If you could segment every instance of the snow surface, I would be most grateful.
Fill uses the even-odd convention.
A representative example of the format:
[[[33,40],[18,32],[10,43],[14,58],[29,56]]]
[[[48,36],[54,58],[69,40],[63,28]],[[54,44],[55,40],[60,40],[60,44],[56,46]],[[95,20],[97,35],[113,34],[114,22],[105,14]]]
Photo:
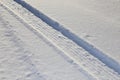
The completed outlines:
[[[87,41],[87,39],[83,37],[82,37],[84,40],[80,40],[72,33],[70,33],[75,31],[73,30],[69,31],[57,23],[53,21],[49,18],[40,12],[35,9],[41,8],[39,7],[33,8],[33,7],[21,0],[1,0],[0,3],[0,56],[0,79],[3,80],[82,80],[120,80],[120,65],[115,61],[120,61],[116,58],[113,60],[95,48],[96,46],[95,44],[94,47],[93,47],[84,41],[85,40]],[[116,23],[115,18],[116,20],[118,19],[114,16],[108,15],[109,18],[114,18],[114,22]],[[84,36],[89,37],[91,36],[85,34]],[[68,3],[68,0],[64,2]],[[74,0],[73,3],[71,0],[71,4],[73,4]],[[52,17],[50,17],[54,19],[56,18]],[[55,19],[58,21],[60,20]],[[82,43],[83,45],[80,44]],[[88,49],[90,48],[91,50]]]
[[[50,0],[52,1],[46,0],[23,0],[30,4],[34,7],[41,11],[48,16],[54,20],[58,22],[71,31],[91,44],[101,51],[114,59],[118,62],[120,63],[120,25],[120,1],[118,0]]]
[[[74,64],[70,63],[69,58],[68,58],[61,52],[56,48],[51,45],[46,39],[41,36],[39,37],[37,36],[26,27],[27,26],[28,26],[18,19],[13,15],[11,15],[11,13],[7,11],[2,7],[0,5],[0,12],[3,14],[0,14],[0,80],[81,80],[79,79],[86,80],[94,80],[92,77],[81,68],[78,66]]]

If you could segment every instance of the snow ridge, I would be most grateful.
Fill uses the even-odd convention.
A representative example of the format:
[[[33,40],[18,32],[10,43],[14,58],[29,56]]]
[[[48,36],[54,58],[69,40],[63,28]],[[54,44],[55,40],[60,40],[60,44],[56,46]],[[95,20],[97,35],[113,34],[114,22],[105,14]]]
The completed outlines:
[[[78,64],[85,70],[94,77],[98,79],[99,80],[120,80],[120,75],[113,70],[108,67],[108,65],[107,65],[99,60],[99,59],[90,54],[89,51],[87,51],[82,47],[75,43],[76,42],[70,39],[64,35],[63,34],[63,30],[62,32],[58,30],[54,29],[56,28],[51,27],[47,24],[44,22],[39,18],[34,15],[29,11],[16,3],[15,2],[11,0],[5,1],[3,0],[3,4],[8,8],[11,10],[9,11],[14,11],[12,12],[18,15],[16,16],[18,16],[31,26],[32,29],[37,33],[41,34],[47,39],[54,45],[61,50],[68,56],[72,59],[74,60],[74,62]],[[69,32],[68,30],[67,32]]]

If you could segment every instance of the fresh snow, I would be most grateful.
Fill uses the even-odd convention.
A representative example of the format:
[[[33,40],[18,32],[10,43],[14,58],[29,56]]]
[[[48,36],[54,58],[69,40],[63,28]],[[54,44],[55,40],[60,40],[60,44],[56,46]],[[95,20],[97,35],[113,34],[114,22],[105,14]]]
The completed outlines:
[[[62,24],[67,26],[61,26],[62,21],[59,20],[55,17],[60,15],[55,13],[55,15],[55,16],[53,16],[49,16],[51,15],[46,12],[41,8],[46,8],[46,10],[51,11],[49,8],[44,7],[40,8],[39,2],[38,0],[34,2],[33,2],[29,0],[25,2],[23,1],[25,0],[1,0],[0,3],[0,57],[0,79],[3,80],[82,80],[120,80],[120,64],[118,64],[119,60],[115,56],[111,57],[111,53],[103,53],[99,50],[103,50],[98,48],[97,45],[93,45],[91,40],[92,38],[89,41],[88,37],[92,37],[91,36],[85,33],[85,34],[78,35],[79,33],[74,30],[75,27],[70,27],[64,23]],[[117,18],[114,17],[116,16],[107,15],[107,17],[112,18],[109,21],[113,20],[114,24],[119,22],[117,22]],[[77,4],[79,3],[76,1],[78,0],[69,2],[66,0],[64,1],[64,5],[69,4],[74,5],[73,4],[74,1]],[[56,4],[56,2],[58,2],[53,0],[56,6],[56,11],[58,5],[61,9],[62,8],[66,6],[62,6]],[[67,11],[63,11],[62,15],[65,17],[65,12]],[[92,9],[96,10],[91,5],[90,9]],[[53,3],[48,1],[49,2],[45,5]],[[61,0],[59,3],[63,4]],[[45,15],[46,13],[50,18]],[[42,13],[38,11],[42,11],[44,13]],[[54,20],[58,22],[56,22],[52,21]],[[86,4],[89,6],[89,3]],[[83,3],[84,7],[86,6]],[[63,22],[68,23],[64,21],[63,19]],[[47,2],[47,0],[43,1]],[[77,17],[72,16],[75,18]],[[116,55],[118,56],[117,52]],[[100,11],[103,12],[105,11]],[[73,25],[72,23],[71,26]]]

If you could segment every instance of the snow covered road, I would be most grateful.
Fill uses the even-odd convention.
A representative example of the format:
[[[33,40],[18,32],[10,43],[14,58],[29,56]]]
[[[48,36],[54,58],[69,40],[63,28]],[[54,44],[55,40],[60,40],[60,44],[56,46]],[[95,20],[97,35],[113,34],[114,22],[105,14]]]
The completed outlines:
[[[8,0],[8,1],[1,0],[0,11],[0,63],[0,79],[3,80],[82,80],[120,80],[120,74],[115,71],[107,65],[98,59],[94,56],[93,56],[87,51],[73,41],[67,37],[62,33],[60,31],[56,30],[48,25],[39,18],[34,15],[29,11],[28,10],[12,0]]]

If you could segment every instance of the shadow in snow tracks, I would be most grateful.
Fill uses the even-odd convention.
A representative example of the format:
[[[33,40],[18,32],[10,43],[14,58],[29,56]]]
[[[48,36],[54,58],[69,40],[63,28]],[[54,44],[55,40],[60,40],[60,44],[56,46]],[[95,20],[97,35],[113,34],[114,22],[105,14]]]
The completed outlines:
[[[25,1],[21,0],[13,0],[18,3],[25,8],[35,15],[35,16],[39,18],[49,25],[50,26],[56,30],[60,32],[65,36],[73,41],[78,45],[83,48],[87,51],[92,55],[97,58],[109,67],[120,74],[120,64],[108,56],[106,55],[102,52],[93,46],[82,39],[73,33],[69,31],[69,30],[65,28],[57,22],[48,17],[44,14],[27,3]]]

